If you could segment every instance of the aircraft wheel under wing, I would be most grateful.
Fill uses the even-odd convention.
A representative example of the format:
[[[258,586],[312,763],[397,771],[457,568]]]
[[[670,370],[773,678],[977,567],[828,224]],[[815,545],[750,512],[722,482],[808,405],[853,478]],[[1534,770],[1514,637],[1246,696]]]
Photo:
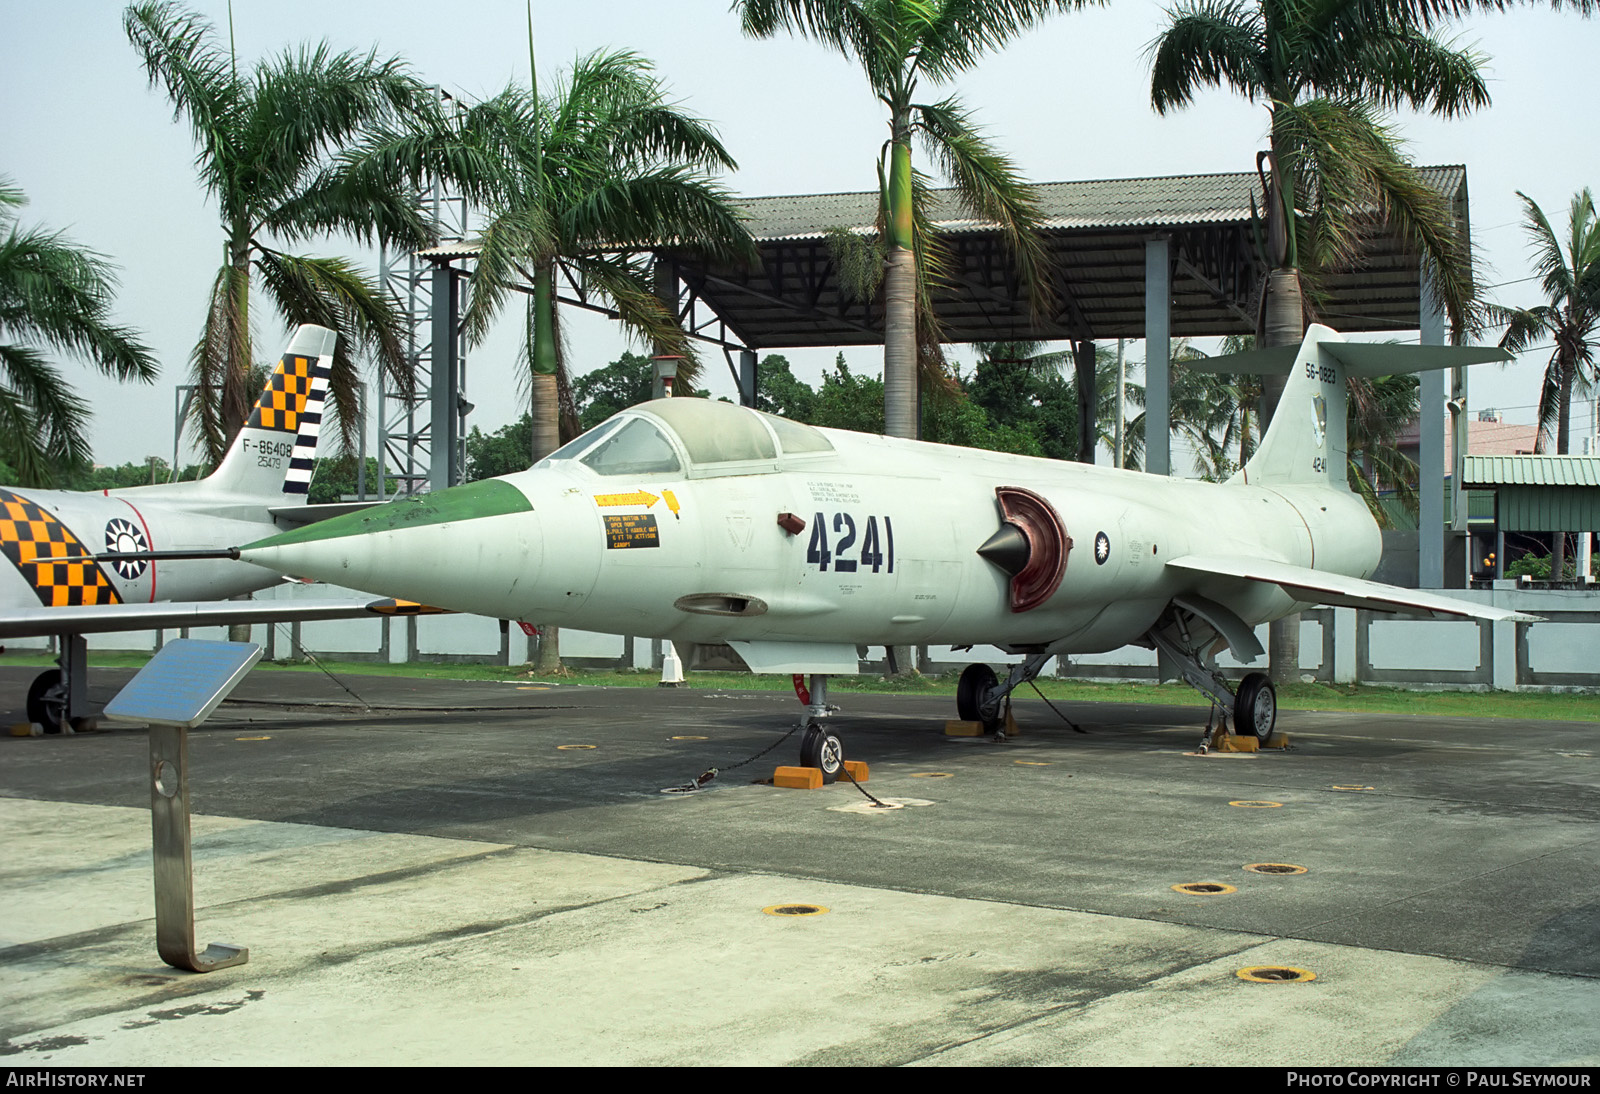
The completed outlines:
[[[1236,733],[1253,735],[1264,745],[1271,736],[1275,727],[1277,712],[1275,688],[1266,674],[1255,672],[1245,676],[1237,689],[1234,707],[1234,724]]]
[[[956,697],[959,718],[964,721],[981,722],[988,728],[992,728],[990,721],[983,718],[981,712],[982,701],[998,687],[997,676],[988,664],[975,663],[967,666],[959,676]]]
[[[66,712],[68,699],[66,687],[60,669],[50,669],[40,674],[29,687],[26,699],[26,713],[30,721],[40,724],[47,735],[61,733],[61,724]]]
[[[825,785],[837,781],[843,766],[844,757],[842,741],[835,733],[814,724],[807,729],[802,740],[800,760],[801,765],[821,769]]]

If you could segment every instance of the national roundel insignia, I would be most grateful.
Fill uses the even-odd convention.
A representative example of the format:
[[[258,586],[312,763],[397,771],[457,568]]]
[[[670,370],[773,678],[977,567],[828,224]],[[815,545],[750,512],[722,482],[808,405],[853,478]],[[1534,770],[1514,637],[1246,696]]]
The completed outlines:
[[[142,532],[137,526],[124,519],[116,518],[108,522],[105,529],[105,543],[107,552],[124,553],[144,552],[150,548]],[[147,561],[142,559],[132,560],[118,559],[113,561],[114,568],[122,578],[131,580],[140,576],[147,567]]]
[[[1095,561],[1097,565],[1104,565],[1109,558],[1110,550],[1109,537],[1103,531],[1097,533],[1094,546]]]

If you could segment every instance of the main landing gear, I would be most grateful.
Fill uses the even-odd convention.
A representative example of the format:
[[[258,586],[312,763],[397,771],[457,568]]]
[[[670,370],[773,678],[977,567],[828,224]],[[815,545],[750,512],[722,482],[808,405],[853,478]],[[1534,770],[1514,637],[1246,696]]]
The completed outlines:
[[[827,674],[811,674],[809,690],[801,674],[794,674],[793,681],[797,696],[805,707],[801,722],[803,732],[800,751],[800,765],[821,769],[824,784],[831,784],[837,781],[844,767],[844,751],[841,738],[833,731],[825,726],[824,721],[838,709],[826,704]]]
[[[1005,681],[1001,683],[990,665],[980,663],[970,664],[963,671],[958,681],[956,694],[958,715],[962,721],[981,723],[986,733],[1003,735],[1005,708],[1014,689],[1035,679],[1054,654],[1033,653],[1011,668]]]
[[[61,641],[60,667],[46,670],[38,675],[28,689],[26,700],[26,714],[30,722],[38,723],[47,735],[71,732],[83,722],[83,713],[86,707],[87,645],[82,635],[64,635]]]
[[[1201,617],[1195,610],[1171,610],[1144,636],[1164,660],[1163,668],[1173,667],[1181,678],[1213,701],[1213,720],[1220,713],[1223,731],[1253,737],[1264,746],[1275,732],[1277,710],[1275,688],[1265,673],[1251,672],[1243,678],[1235,692],[1217,670],[1212,650],[1216,632],[1224,632],[1229,644],[1247,660],[1261,655],[1260,645],[1248,631],[1238,634],[1233,619]],[[1208,721],[1207,734],[1199,749],[1205,752],[1210,746],[1212,724]],[[1202,602],[1201,608],[1213,616],[1218,606]],[[1204,623],[1211,628],[1203,639],[1196,634]]]

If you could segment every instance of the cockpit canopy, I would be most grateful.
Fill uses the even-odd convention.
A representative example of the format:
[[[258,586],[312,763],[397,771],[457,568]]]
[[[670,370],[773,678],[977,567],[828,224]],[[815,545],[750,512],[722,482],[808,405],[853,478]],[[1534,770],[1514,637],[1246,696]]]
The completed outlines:
[[[538,465],[575,459],[599,475],[631,477],[668,473],[690,478],[771,473],[794,460],[806,461],[834,452],[832,443],[814,427],[725,402],[694,398],[667,398],[641,404],[620,413],[554,452]]]

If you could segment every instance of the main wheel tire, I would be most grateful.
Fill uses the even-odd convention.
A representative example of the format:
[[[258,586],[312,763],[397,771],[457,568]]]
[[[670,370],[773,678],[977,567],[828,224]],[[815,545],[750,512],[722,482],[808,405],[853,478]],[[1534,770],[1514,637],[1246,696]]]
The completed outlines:
[[[984,723],[986,729],[992,729],[996,720],[986,720],[982,717],[981,708],[984,698],[998,687],[997,676],[989,664],[975,663],[967,666],[962,672],[958,682],[956,697],[959,718],[964,721]]]
[[[1277,713],[1275,689],[1267,675],[1258,672],[1246,675],[1237,689],[1234,710],[1234,724],[1236,732],[1255,736],[1260,743],[1266,744],[1274,732]]]
[[[59,734],[62,730],[62,721],[66,713],[67,696],[61,671],[57,669],[49,669],[37,676],[29,688],[26,699],[26,712],[30,721],[40,724],[46,734]]]
[[[801,765],[821,769],[824,784],[836,783],[843,768],[844,756],[842,741],[837,735],[814,724],[807,729],[801,743],[800,756]]]

